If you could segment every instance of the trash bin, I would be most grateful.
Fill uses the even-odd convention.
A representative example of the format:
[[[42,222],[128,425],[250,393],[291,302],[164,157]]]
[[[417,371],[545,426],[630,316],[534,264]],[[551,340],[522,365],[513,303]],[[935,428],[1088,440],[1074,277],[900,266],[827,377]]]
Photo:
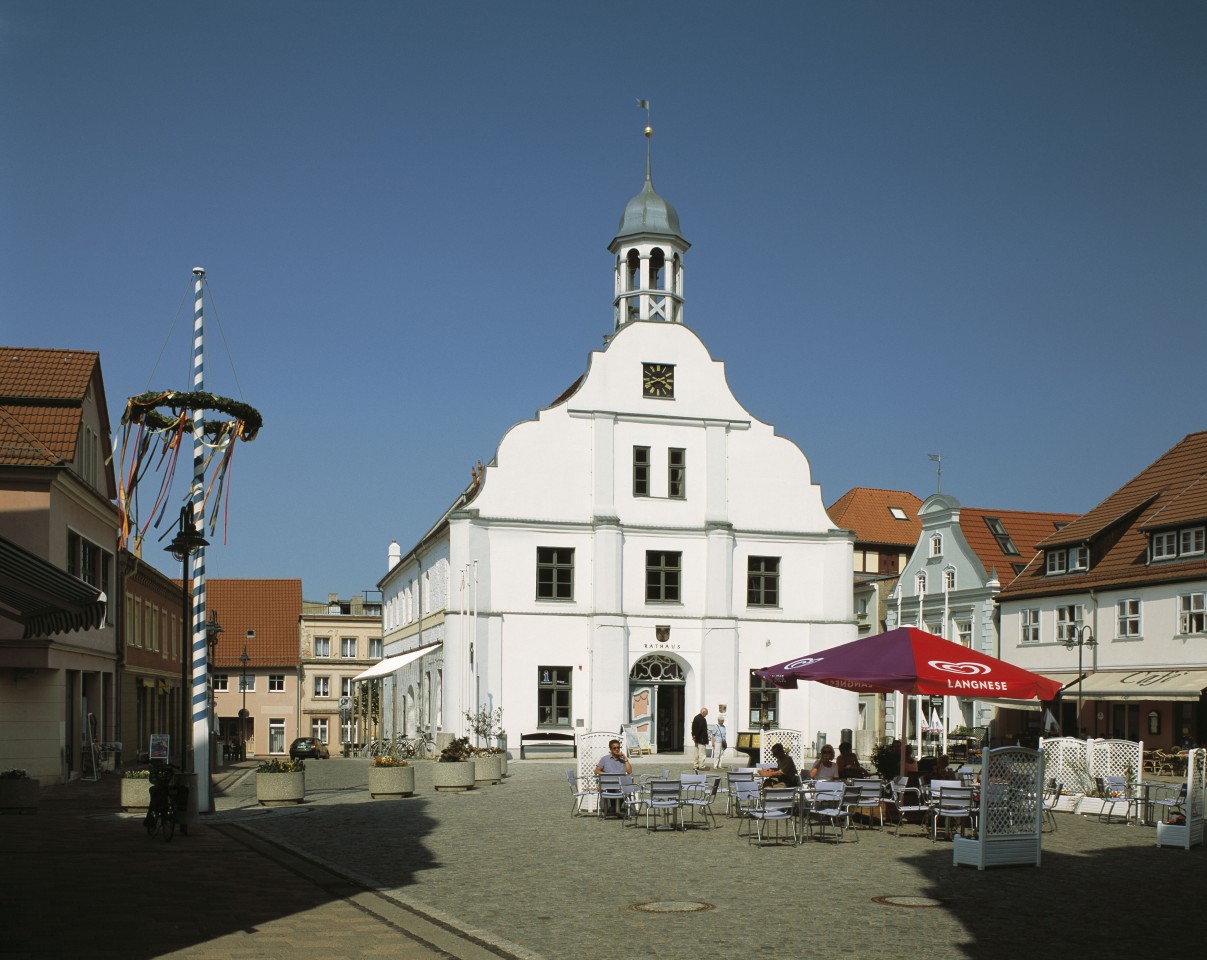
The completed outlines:
[[[854,750],[854,739],[852,730],[844,728],[841,732],[840,739],[840,744],[843,743],[851,744]]]

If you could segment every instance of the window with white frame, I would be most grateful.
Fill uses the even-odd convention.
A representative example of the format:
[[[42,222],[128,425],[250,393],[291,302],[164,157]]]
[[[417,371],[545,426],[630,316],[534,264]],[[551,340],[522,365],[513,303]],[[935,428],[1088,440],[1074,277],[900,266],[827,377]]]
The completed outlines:
[[[311,736],[325,744],[329,743],[329,719],[325,717],[320,718],[312,718],[311,725]]]
[[[285,676],[282,674],[272,674],[268,676],[268,692],[285,692]]]
[[[351,677],[345,676],[340,678],[341,690],[341,697],[350,697],[353,693],[353,678]]]
[[[917,574],[915,582],[915,591],[917,595],[921,596],[926,593],[927,585],[927,577],[925,572],[921,572]]]
[[[329,658],[331,649],[329,637],[316,637],[314,640],[314,656],[317,658]]]
[[[971,647],[972,639],[972,625],[971,620],[965,619],[957,619],[955,623],[958,643],[966,647]]]
[[[1205,532],[1207,528],[1200,526],[1180,531],[1179,540],[1179,554],[1183,556],[1192,555],[1199,555],[1205,553]]]
[[[229,675],[225,674],[215,674],[213,683],[215,692],[227,692],[229,689]]]
[[[355,742],[355,722],[351,720],[346,720],[341,722],[341,743],[351,743]]]
[[[1184,635],[1201,634],[1205,633],[1205,617],[1204,592],[1198,592],[1180,595],[1178,600],[1179,610],[1179,632]]]
[[[313,679],[313,694],[315,698],[329,698],[330,694],[330,678],[326,676],[315,676]]]
[[[1070,549],[1068,555],[1068,568],[1070,572],[1076,572],[1088,570],[1089,564],[1089,550],[1087,546],[1078,546]]]
[[[1131,638],[1140,636],[1140,599],[1125,599],[1117,602],[1116,607],[1116,638]]]
[[[1025,608],[1020,611],[1020,642],[1024,644],[1033,643],[1038,643],[1040,639],[1040,633],[1039,618],[1040,612],[1038,608]]]
[[[930,551],[929,556],[936,557],[942,556],[943,548],[943,539],[941,534],[935,532],[930,539]]]
[[[944,581],[944,590],[950,592],[956,590],[956,571],[954,567],[947,567],[943,573]]]
[[[256,676],[253,674],[240,675],[240,692],[254,692],[256,685]]]
[[[1067,551],[1064,549],[1053,549],[1046,552],[1046,575],[1053,575],[1063,574],[1067,572]]]
[[[357,658],[357,639],[353,637],[343,637],[340,642],[341,644],[341,658]]]
[[[371,638],[369,641],[369,654],[370,658],[379,659],[383,656],[383,641],[378,638]]]
[[[1167,532],[1154,533],[1151,538],[1151,559],[1155,561],[1175,558],[1177,556],[1178,536],[1176,531],[1165,531]]]
[[[1056,637],[1058,642],[1074,641],[1076,637],[1076,629],[1083,618],[1083,607],[1079,604],[1074,604],[1056,607]]]

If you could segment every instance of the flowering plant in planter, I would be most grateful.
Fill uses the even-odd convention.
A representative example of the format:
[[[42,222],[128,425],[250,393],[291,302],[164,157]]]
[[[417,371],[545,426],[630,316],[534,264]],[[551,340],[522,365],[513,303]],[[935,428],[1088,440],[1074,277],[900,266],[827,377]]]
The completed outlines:
[[[27,780],[32,779],[26,770],[18,768],[13,768],[0,772],[0,779],[13,780]]]
[[[467,737],[453,739],[443,750],[439,758],[439,762],[464,762],[472,756],[473,750]]]
[[[404,767],[409,766],[409,761],[389,755],[382,755],[374,757],[371,766],[376,767]]]
[[[305,763],[299,758],[270,758],[260,762],[257,768],[258,773],[288,773],[303,772]]]
[[[123,779],[140,779],[149,780],[150,774],[150,769],[140,768],[134,769],[125,769],[122,774]]]

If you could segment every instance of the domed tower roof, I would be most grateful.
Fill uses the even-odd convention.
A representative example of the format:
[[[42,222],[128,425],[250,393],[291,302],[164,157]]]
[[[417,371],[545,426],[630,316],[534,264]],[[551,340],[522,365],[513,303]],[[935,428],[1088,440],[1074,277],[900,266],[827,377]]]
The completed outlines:
[[[628,202],[619,223],[617,239],[640,234],[658,234],[671,236],[684,243],[678,215],[674,207],[655,191],[647,168],[647,176],[642,190]]]

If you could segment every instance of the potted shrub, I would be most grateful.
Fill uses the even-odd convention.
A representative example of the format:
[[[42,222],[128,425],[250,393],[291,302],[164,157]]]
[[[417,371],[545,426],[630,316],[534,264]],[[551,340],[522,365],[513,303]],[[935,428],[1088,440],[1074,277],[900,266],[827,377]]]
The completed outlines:
[[[453,739],[442,751],[437,763],[433,765],[433,784],[436,790],[466,790],[473,789],[475,785],[475,765],[471,759],[473,750],[467,737]]]
[[[256,783],[256,791],[257,801],[263,806],[271,806],[303,802],[305,797],[304,762],[300,759],[286,758],[265,759],[257,766]]]
[[[404,759],[400,759],[390,756],[379,756],[374,758],[369,768],[368,779],[368,787],[371,798],[411,796],[414,792],[415,786],[415,777],[414,768]]]
[[[473,755],[476,767],[476,779],[480,782],[498,783],[506,773],[506,754],[499,742],[504,733],[501,727],[502,707],[491,712],[484,704],[474,713],[466,712],[464,716],[478,744]]]
[[[23,812],[37,812],[39,796],[39,781],[31,778],[27,771],[16,768],[0,772],[0,810]]]
[[[143,768],[137,769],[127,769],[123,771],[121,781],[120,806],[123,811],[138,810],[144,810],[149,807],[150,799],[150,770]]]

